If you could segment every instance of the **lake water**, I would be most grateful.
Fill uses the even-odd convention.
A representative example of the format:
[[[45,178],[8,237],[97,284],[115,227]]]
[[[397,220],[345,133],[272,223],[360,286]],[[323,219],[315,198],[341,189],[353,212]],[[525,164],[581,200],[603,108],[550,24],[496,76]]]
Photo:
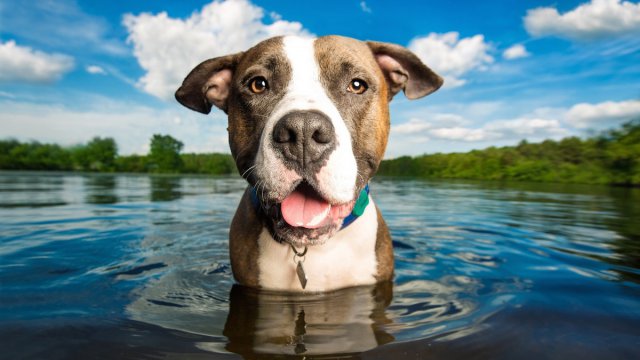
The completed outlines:
[[[383,212],[394,240],[397,273],[393,283],[306,296],[297,296],[251,290],[234,285],[227,252],[228,227],[246,182],[236,177],[187,177],[128,175],[96,175],[0,172],[0,357],[8,359],[165,359],[297,358],[428,359],[510,358],[515,359],[631,359],[640,357],[640,190],[572,185],[520,184],[379,179],[371,183],[371,193]]]

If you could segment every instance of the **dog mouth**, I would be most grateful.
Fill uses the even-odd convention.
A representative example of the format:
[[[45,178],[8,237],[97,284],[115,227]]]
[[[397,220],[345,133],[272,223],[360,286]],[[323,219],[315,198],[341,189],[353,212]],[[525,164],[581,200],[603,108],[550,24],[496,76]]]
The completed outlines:
[[[355,200],[339,204],[333,204],[326,200],[311,184],[303,180],[280,202],[266,207],[268,217],[272,226],[270,227],[272,234],[276,240],[302,246],[320,244],[339,230],[343,221],[351,212],[355,204]]]
[[[330,222],[341,220],[349,214],[353,205],[351,202],[346,204],[335,204],[333,205],[326,200],[310,185],[303,180],[280,204],[281,212],[284,220],[289,226],[310,229],[318,229]]]

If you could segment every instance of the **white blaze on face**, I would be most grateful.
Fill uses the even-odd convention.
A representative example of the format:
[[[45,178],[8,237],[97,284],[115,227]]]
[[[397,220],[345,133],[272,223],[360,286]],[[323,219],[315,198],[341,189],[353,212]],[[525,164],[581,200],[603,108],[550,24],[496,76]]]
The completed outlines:
[[[266,188],[271,189],[276,193],[280,195],[289,188],[293,181],[300,178],[291,176],[290,171],[284,171],[285,167],[281,160],[274,151],[272,140],[272,131],[278,120],[291,111],[316,110],[325,114],[331,120],[336,136],[336,148],[330,155],[326,163],[316,175],[319,192],[331,203],[344,203],[353,200],[357,171],[357,164],[352,148],[351,137],[344,121],[335,105],[328,96],[320,81],[319,67],[315,56],[314,39],[294,37],[283,37],[283,48],[292,70],[291,79],[288,85],[285,95],[275,107],[266,124],[262,136],[256,162],[256,170],[260,178],[266,182]]]

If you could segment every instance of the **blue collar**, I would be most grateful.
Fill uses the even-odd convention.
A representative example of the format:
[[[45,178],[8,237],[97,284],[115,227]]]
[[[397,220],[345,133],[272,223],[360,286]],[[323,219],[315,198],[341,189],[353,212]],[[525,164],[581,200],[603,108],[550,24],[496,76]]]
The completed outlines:
[[[366,208],[369,203],[369,185],[367,184],[361,191],[359,196],[355,203],[352,211],[344,220],[342,226],[340,230],[343,230],[351,224],[363,214]],[[257,194],[255,187],[251,187],[250,195],[252,203],[255,209],[260,209],[261,207]]]

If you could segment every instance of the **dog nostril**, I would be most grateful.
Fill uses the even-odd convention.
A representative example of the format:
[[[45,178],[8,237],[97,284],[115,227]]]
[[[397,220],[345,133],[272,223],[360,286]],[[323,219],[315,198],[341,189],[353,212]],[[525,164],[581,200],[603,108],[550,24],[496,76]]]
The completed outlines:
[[[312,139],[317,143],[322,144],[326,144],[331,142],[331,136],[327,131],[323,131],[323,129],[317,129],[312,135]]]
[[[285,127],[281,127],[276,130],[276,131],[274,135],[274,140],[279,143],[286,143],[295,142],[296,140],[296,135],[293,130],[289,129]]]

